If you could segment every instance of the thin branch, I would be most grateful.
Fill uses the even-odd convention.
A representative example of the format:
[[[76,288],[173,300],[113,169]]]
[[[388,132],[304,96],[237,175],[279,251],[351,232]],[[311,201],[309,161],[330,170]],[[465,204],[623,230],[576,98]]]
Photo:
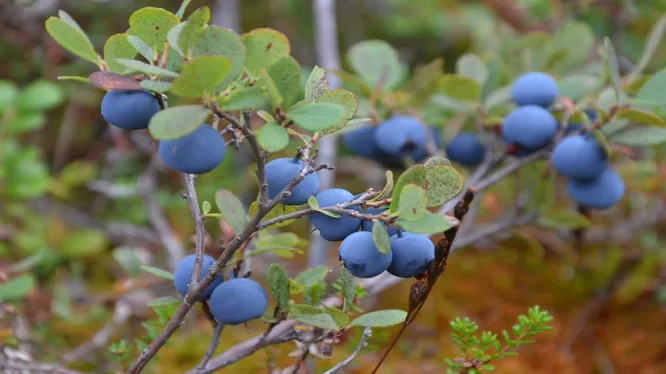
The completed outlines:
[[[195,248],[195,263],[190,288],[198,283],[200,279],[203,263],[205,233],[204,220],[201,214],[195,187],[195,174],[182,174],[183,181],[186,188],[186,199],[190,208],[192,216],[195,222],[196,229]]]
[[[0,357],[0,368],[3,373],[11,373],[14,371],[18,373],[31,373],[36,374],[40,373],[57,374],[82,374],[80,372],[62,367],[57,365],[28,362],[7,359],[3,357]]]
[[[351,355],[341,362],[336,365],[331,369],[325,372],[324,374],[333,374],[337,372],[350,363],[357,357],[358,357],[361,352],[367,345],[368,340],[371,335],[372,331],[370,327],[366,327],[363,332],[363,334],[359,343],[355,350]]]
[[[362,214],[357,211],[348,209],[348,207],[361,205],[366,200],[377,194],[373,191],[362,194],[360,197],[348,202],[329,207],[322,207],[319,209],[329,211],[335,213],[349,215],[358,218],[371,221],[374,219],[378,219],[384,221],[390,221],[389,217],[385,215]],[[309,215],[317,213],[315,209],[309,208],[290,213],[271,219],[264,221],[258,226],[258,230],[264,229],[272,225],[288,220],[300,218]]]
[[[208,349],[197,368],[198,371],[201,372],[204,370],[207,364],[210,360],[218,346],[220,341],[220,337],[225,325],[220,323],[218,323],[215,327],[211,341]]]

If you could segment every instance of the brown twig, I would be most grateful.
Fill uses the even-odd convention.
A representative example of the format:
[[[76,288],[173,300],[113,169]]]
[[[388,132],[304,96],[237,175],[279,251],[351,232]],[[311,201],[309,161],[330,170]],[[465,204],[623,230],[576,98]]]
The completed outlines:
[[[415,320],[426,301],[437,280],[443,273],[447,265],[448,256],[460,226],[457,226],[444,233],[444,237],[437,242],[435,253],[435,259],[431,264],[427,272],[427,285],[420,279],[412,288],[412,292],[410,292],[410,307],[406,319],[398,333],[380,359],[371,373],[373,374],[377,372],[410,324]],[[475,196],[476,190],[472,188],[468,188],[461,200],[456,204],[453,214],[461,223],[463,218],[468,211]]]

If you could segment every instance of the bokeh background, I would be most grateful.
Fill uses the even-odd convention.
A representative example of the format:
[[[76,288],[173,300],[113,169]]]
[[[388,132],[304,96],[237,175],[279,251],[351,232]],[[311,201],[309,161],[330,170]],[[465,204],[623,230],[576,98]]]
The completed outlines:
[[[135,255],[142,262],[169,269],[168,248],[192,247],[193,225],[177,173],[162,169],[148,176],[144,172],[156,145],[145,131],[128,134],[111,130],[100,115],[101,90],[81,82],[57,81],[56,76],[89,75],[92,66],[66,53],[44,32],[44,21],[61,7],[71,14],[88,33],[99,51],[108,36],[126,30],[129,14],[143,6],[163,7],[175,12],[181,3],[177,0],[2,0],[0,8],[0,93],[12,84],[33,89],[33,112],[18,125],[0,130],[0,283],[14,280],[12,302],[0,304],[0,345],[29,350],[38,361],[51,362],[75,353],[79,358],[71,367],[84,371],[111,372],[117,369],[108,345],[123,338],[131,341],[144,331],[143,321],[157,318],[145,303],[155,297],[174,294],[170,284],[147,273],[128,270]],[[451,340],[449,320],[466,315],[493,332],[510,328],[518,314],[537,304],[554,314],[554,330],[538,337],[538,343],[521,349],[519,357],[505,359],[496,365],[500,373],[666,373],[666,191],[666,147],[645,163],[637,154],[635,162],[624,163],[620,170],[632,191],[631,204],[594,217],[588,240],[578,247],[571,236],[529,224],[456,252],[417,322],[410,327],[381,373],[444,373],[446,359],[457,355]],[[547,32],[568,18],[587,23],[597,37],[610,36],[624,65],[639,60],[649,32],[666,9],[666,0],[338,0],[336,7],[341,52],[363,39],[384,39],[392,44],[411,68],[443,57],[447,71],[460,56],[470,51],[486,58],[505,40],[530,32]],[[292,43],[292,55],[306,68],[316,63],[312,0],[193,0],[189,10],[206,5],[214,11],[212,23],[242,31],[265,26],[284,32]],[[150,366],[153,373],[181,373],[195,366],[208,345],[212,327],[197,309]],[[199,199],[212,201],[215,191],[223,187],[239,195],[249,204],[255,196],[253,169],[246,151],[230,152],[220,168],[198,179]],[[343,149],[336,164],[337,186],[354,190],[383,184],[383,171],[377,165],[357,160]],[[296,346],[291,343],[265,349],[220,372],[224,373],[265,373],[294,363],[297,358],[287,356]],[[307,219],[285,228],[304,239],[294,245],[302,250],[291,259],[262,255],[253,262],[254,277],[261,280],[269,262],[281,262],[293,276],[306,267],[309,230]],[[478,225],[490,224],[513,204],[510,184],[522,183],[517,179],[483,193],[477,217]],[[368,374],[393,330],[374,333],[370,347],[346,372]],[[408,281],[364,302],[365,308],[407,308]],[[263,330],[260,322],[225,330],[218,352]],[[358,338],[356,331],[334,347],[333,358],[314,361],[315,373],[347,356]],[[123,324],[107,329],[103,348],[88,352],[74,351],[115,318]],[[226,227],[207,221],[207,253],[217,255]],[[666,42],[660,42],[646,71],[653,72],[666,65]],[[330,247],[329,266],[337,266],[334,246]],[[447,121],[432,124],[446,129]],[[571,203],[561,195],[563,205]]]

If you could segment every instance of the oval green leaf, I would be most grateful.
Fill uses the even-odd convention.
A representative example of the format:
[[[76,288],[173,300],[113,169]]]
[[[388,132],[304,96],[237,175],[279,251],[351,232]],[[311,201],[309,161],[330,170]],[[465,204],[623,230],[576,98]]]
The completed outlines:
[[[215,201],[218,208],[224,219],[237,234],[242,232],[249,219],[242,203],[234,194],[226,190],[218,190],[215,195]]]
[[[63,20],[56,17],[50,17],[45,24],[46,29],[50,36],[63,47],[75,55],[83,59],[99,65],[99,58],[93,46],[87,37],[76,29]]]
[[[209,109],[200,105],[186,105],[171,107],[160,111],[151,118],[148,128],[151,134],[154,138],[159,140],[176,139],[188,134],[199,128],[200,125],[206,121],[210,113]]]
[[[311,131],[320,131],[325,130],[334,126],[344,119],[345,115],[345,111],[344,107],[338,104],[328,103],[313,103],[301,102],[303,105],[296,105],[287,112],[287,117],[303,129]]]
[[[284,127],[280,126],[273,122],[264,125],[259,131],[257,138],[259,145],[268,152],[276,152],[285,148],[289,142],[289,136],[288,132]]]
[[[282,57],[290,54],[291,48],[289,41],[283,33],[269,28],[259,28],[246,33],[241,36],[242,40],[246,47],[247,53],[247,59],[245,65],[248,72],[253,75],[257,74],[261,68],[267,68]]]
[[[357,318],[350,323],[350,326],[375,327],[387,327],[402,323],[404,322],[407,316],[407,312],[400,310],[379,310],[381,311],[376,311],[365,314]]]
[[[378,220],[373,221],[372,231],[373,241],[378,250],[383,254],[387,254],[391,251],[390,238],[384,223]]]

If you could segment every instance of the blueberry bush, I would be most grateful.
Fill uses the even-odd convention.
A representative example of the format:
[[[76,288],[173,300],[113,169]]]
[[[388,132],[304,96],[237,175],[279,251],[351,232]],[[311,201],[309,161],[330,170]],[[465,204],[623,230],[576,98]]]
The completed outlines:
[[[507,39],[486,55],[466,53],[445,67],[441,58],[411,69],[388,42],[373,38],[356,43],[344,53],[345,69],[302,66],[292,53],[292,41],[274,28],[257,28],[241,34],[212,24],[210,8],[191,9],[187,0],[177,10],[149,6],[132,11],[126,30],[112,35],[97,47],[78,22],[63,9],[45,21],[45,30],[56,43],[95,70],[85,75],[60,76],[59,80],[105,92],[98,108],[113,134],[145,134],[158,147],[147,152],[148,166],[135,180],[148,210],[160,209],[151,197],[158,171],[180,176],[183,193],[170,204],[186,204],[192,216],[177,218],[189,222],[194,233],[192,251],[179,251],[167,229],[160,231],[166,266],[148,265],[130,248],[115,248],[113,257],[132,278],[143,272],[151,282],[170,286],[168,291],[146,303],[152,311],[130,338],[114,339],[103,347],[114,364],[110,370],[139,374],[164,358],[160,354],[199,308],[212,332],[190,373],[210,373],[231,365],[268,346],[296,343],[298,362],[285,368],[264,367],[278,373],[297,373],[311,356],[321,359],[325,374],[339,372],[370,350],[370,338],[382,337],[368,373],[382,372],[383,364],[430,300],[435,285],[446,289],[447,266],[457,267],[453,251],[526,225],[563,235],[569,241],[582,244],[598,218],[643,210],[641,201],[661,198],[634,183],[622,169],[639,152],[647,167],[655,168],[666,143],[666,69],[645,70],[664,34],[665,20],[654,26],[638,64],[621,70],[615,44],[608,38],[595,38],[588,25],[572,20],[549,33],[539,31]],[[44,246],[45,218],[31,216],[18,201],[51,193],[69,197],[77,186],[91,181],[89,165],[72,164],[53,177],[34,150],[15,139],[44,125],[44,112],[64,101],[63,87],[53,82],[38,81],[20,90],[10,82],[0,84],[1,190],[11,217],[24,230],[12,238],[12,246],[35,248],[14,271],[19,274],[0,286],[0,301],[18,303],[34,288],[35,276],[24,271],[37,263],[52,274],[57,266],[73,259],[92,258],[107,246],[106,237],[91,229],[66,233],[56,257]],[[507,332],[482,331],[470,318],[456,318],[450,323],[452,341],[460,349],[444,361],[450,373],[493,372],[496,364],[553,327],[553,315],[535,305]],[[320,161],[330,139],[339,140],[339,151],[380,170],[384,178],[378,186],[330,185],[325,179],[339,165]],[[287,229],[304,221],[336,250],[337,266],[318,265],[297,273],[276,258],[290,259],[302,252],[305,240]],[[217,171],[229,172],[229,159],[243,152],[252,156],[251,176],[241,183],[250,200],[216,184]],[[488,191],[497,191],[512,202],[494,224],[481,228],[472,227]],[[400,282],[409,282],[409,293],[395,295],[402,308],[375,308],[364,301]],[[226,332],[262,323],[264,332],[219,353]],[[350,354],[335,363],[326,360],[351,333],[359,338]],[[225,237],[214,253],[207,232],[220,227]],[[43,370],[69,373],[67,357],[57,364],[44,364]],[[20,370],[20,358],[7,357],[8,369]],[[267,262],[263,274],[251,267],[254,260]],[[116,185],[99,189],[118,194]],[[147,286],[136,281],[125,288]],[[158,220],[154,225],[163,228],[169,224]],[[579,41],[581,48],[566,48]]]

